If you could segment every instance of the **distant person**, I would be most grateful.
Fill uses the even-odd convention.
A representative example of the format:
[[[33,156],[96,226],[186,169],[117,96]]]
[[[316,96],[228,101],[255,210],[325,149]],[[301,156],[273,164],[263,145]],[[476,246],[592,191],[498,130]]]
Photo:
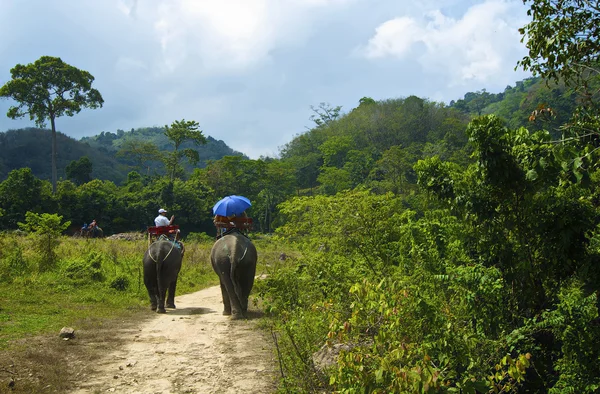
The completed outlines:
[[[92,234],[93,236],[97,236],[98,230],[98,226],[95,218],[93,221],[89,224],[88,228],[88,232]]]

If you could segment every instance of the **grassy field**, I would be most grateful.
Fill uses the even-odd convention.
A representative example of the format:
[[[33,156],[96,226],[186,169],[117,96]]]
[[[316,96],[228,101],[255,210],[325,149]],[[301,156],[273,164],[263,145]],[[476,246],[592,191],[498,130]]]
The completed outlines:
[[[39,272],[39,259],[30,237],[6,234],[0,240],[0,332],[0,392],[15,392],[15,387],[8,387],[12,379],[19,379],[19,393],[42,389],[46,392],[59,392],[64,389],[64,372],[57,366],[68,367],[70,373],[77,369],[76,363],[82,372],[103,346],[115,346],[119,339],[111,335],[111,328],[139,324],[141,320],[153,317],[142,276],[142,257],[148,245],[147,239],[123,240],[62,238],[56,250],[57,261],[51,270]],[[213,240],[200,237],[193,241],[185,241],[186,251],[177,289],[179,295],[196,291],[218,284],[218,278],[210,265],[209,256]],[[258,276],[269,272],[269,268],[277,264],[281,253],[293,255],[293,251],[283,249],[268,237],[253,237],[259,253]],[[98,336],[99,347],[84,349],[64,344],[58,337],[60,329],[67,326],[81,332]]]

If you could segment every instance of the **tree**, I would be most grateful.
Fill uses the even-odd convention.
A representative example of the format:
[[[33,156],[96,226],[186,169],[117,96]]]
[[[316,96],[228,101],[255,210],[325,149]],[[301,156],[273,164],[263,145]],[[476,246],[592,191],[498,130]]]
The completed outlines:
[[[310,120],[314,122],[318,127],[323,127],[327,126],[334,121],[339,117],[342,106],[332,107],[329,103],[321,102],[318,107],[310,106],[311,110],[317,115],[311,115]]]
[[[528,55],[517,63],[524,69],[532,71],[534,75],[539,75],[546,79],[552,79],[558,82],[561,77],[568,82],[580,82],[581,77],[590,71],[598,75],[598,54],[600,50],[600,43],[598,39],[600,32],[600,9],[596,1],[582,0],[544,0],[530,1],[524,0],[524,3],[531,3],[528,15],[532,17],[532,21],[519,30],[529,51]]]
[[[183,119],[180,121],[175,121],[169,126],[165,126],[165,130],[164,135],[167,136],[174,146],[174,151],[169,153],[165,157],[165,164],[170,174],[171,182],[175,177],[176,173],[180,166],[181,158],[186,157],[191,164],[196,164],[199,160],[199,155],[196,150],[189,148],[180,150],[181,145],[186,141],[190,141],[197,145],[207,144],[207,140],[200,129],[198,130],[199,124],[195,121],[186,121]]]
[[[52,135],[52,186],[53,194],[56,193],[57,174],[56,165],[56,133],[55,118],[65,115],[70,116],[80,112],[82,108],[96,108],[101,107],[104,101],[99,91],[91,87],[94,78],[89,72],[81,70],[63,62],[59,57],[43,56],[32,64],[24,65],[18,64],[10,70],[12,79],[0,88],[0,97],[11,98],[17,102],[18,106],[11,106],[7,113],[8,118],[16,119],[29,115],[30,119],[35,121],[37,127],[44,127],[46,120],[50,120]]]
[[[11,171],[8,175],[7,179],[0,183],[0,206],[5,212],[0,229],[15,229],[19,221],[25,220],[26,212],[44,212],[50,209],[49,204],[51,204],[50,187],[47,181],[43,181],[34,176],[30,168],[25,167]]]
[[[129,158],[134,164],[136,169],[140,171],[148,162],[164,160],[162,154],[154,143],[149,141],[145,141],[138,139],[129,139],[124,141],[119,152],[118,150],[115,156]],[[148,165],[148,174],[150,168]]]
[[[600,136],[598,132],[600,100],[600,66],[599,62],[600,44],[598,40],[600,33],[600,8],[597,1],[581,0],[542,0],[533,2],[528,13],[532,18],[531,22],[519,30],[529,50],[528,55],[518,62],[518,66],[530,71],[535,75],[539,75],[548,81],[563,82],[581,93],[581,104],[576,110],[571,122],[562,127],[571,134],[570,142],[581,145],[588,152],[582,152],[577,161],[584,161],[586,166],[597,167],[597,150],[600,146]]]
[[[83,156],[78,160],[74,160],[69,163],[65,169],[67,178],[74,180],[77,185],[80,185],[91,181],[92,166],[92,162],[87,156]]]
[[[40,259],[39,266],[39,271],[43,272],[54,268],[58,260],[56,253],[56,249],[60,243],[60,235],[68,228],[71,223],[70,221],[63,222],[61,215],[45,213],[39,214],[27,211],[25,217],[25,223],[19,222],[18,224],[21,229],[30,233],[34,238],[34,246]]]

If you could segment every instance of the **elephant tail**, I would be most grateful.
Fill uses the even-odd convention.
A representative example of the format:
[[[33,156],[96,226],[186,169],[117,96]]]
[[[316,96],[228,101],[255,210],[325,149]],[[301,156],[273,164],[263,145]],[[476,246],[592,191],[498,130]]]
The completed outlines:
[[[236,248],[229,254],[230,264],[230,277],[234,278],[234,273],[237,268],[236,267],[237,263],[243,260],[247,253],[248,249],[246,246],[243,250],[242,255],[238,257],[240,250]]]

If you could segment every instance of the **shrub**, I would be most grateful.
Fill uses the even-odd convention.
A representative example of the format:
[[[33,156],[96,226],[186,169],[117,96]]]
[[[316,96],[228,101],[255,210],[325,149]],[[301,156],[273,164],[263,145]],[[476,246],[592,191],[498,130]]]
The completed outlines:
[[[200,243],[207,242],[213,242],[215,238],[214,237],[209,235],[204,232],[200,233],[191,232],[185,237],[185,241],[188,242],[196,242]]]
[[[119,291],[124,291],[128,289],[130,284],[129,278],[123,275],[119,275],[119,276],[113,279],[109,285],[110,287]]]
[[[96,252],[90,252],[85,260],[74,260],[67,263],[63,270],[66,277],[75,281],[92,282],[102,282],[105,278],[101,268],[102,268],[102,255]]]
[[[5,257],[0,260],[0,280],[3,282],[10,283],[17,277],[22,276],[29,271],[29,266],[23,255],[23,251],[20,245],[17,244],[10,248]]]

